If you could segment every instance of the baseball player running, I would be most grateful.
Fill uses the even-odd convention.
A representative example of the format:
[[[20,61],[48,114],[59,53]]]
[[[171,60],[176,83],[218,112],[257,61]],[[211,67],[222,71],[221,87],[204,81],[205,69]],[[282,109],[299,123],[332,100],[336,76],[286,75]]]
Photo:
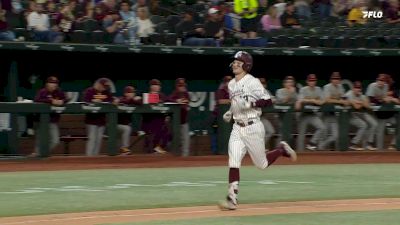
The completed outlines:
[[[260,120],[261,113],[261,108],[266,106],[272,104],[270,97],[265,90],[259,80],[248,73],[251,69],[253,64],[252,56],[248,53],[243,51],[239,51],[234,56],[234,60],[230,65],[235,77],[229,82],[228,87],[231,103],[230,109],[223,116],[225,122],[230,122],[233,117],[234,123],[233,128],[230,136],[228,149],[229,155],[229,183],[227,199],[219,203],[219,207],[223,210],[236,210],[238,206],[237,194],[238,196],[240,176],[239,169],[241,166],[241,162],[246,153],[249,152],[251,159],[257,168],[264,169],[273,164],[278,157],[283,156],[290,158],[294,161],[298,158],[295,152],[286,142],[281,142],[277,149],[270,151],[266,154],[265,149],[265,138],[264,140],[265,131],[262,123]]]

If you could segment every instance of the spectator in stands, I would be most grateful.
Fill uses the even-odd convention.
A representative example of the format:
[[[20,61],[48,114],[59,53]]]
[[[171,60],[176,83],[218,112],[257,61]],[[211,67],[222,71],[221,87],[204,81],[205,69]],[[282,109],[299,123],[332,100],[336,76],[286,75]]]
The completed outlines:
[[[399,2],[398,0],[390,0],[388,8],[386,9],[384,14],[386,18],[386,22],[391,24],[400,23],[400,19]]]
[[[289,28],[301,28],[301,26],[298,18],[295,12],[294,4],[290,2],[289,1],[286,5],[286,9],[285,11],[280,18],[282,27]]]
[[[104,14],[104,15],[117,14],[117,4],[116,0],[105,0],[98,3],[97,6],[99,6]]]
[[[219,43],[223,41],[224,37],[223,22],[222,23],[221,18],[219,15],[219,10],[215,7],[213,7],[208,10],[208,19],[204,26],[204,36],[207,38],[212,38],[216,40]]]
[[[312,125],[315,129],[315,131],[309,143],[306,147],[307,149],[312,151],[317,150],[318,146],[322,142],[325,129],[325,126],[320,117],[319,113],[313,112],[303,112],[299,114],[298,122],[298,129],[297,150],[304,150],[305,133],[308,125]],[[320,87],[316,86],[317,82],[316,74],[309,74],[307,78],[307,86],[301,88],[299,92],[298,99],[295,106],[297,110],[301,110],[304,105],[319,106],[323,105],[323,93]]]
[[[137,17],[138,26],[137,35],[141,40],[142,43],[146,43],[149,42],[149,38],[150,34],[154,33],[154,29],[155,25],[153,24],[149,18],[148,7],[140,7],[137,9],[137,13],[138,19]]]
[[[66,100],[66,96],[64,92],[59,88],[59,81],[57,77],[52,76],[47,78],[45,87],[38,91],[36,95],[34,100],[35,102],[46,103],[55,106],[60,106],[64,105]],[[49,134],[49,138],[50,150],[57,146],[59,143],[59,129],[58,125],[60,118],[60,113],[51,113],[50,115]],[[40,142],[39,131],[36,132],[36,137],[35,152],[30,155],[32,156],[37,156],[40,146]]]
[[[367,18],[364,18],[362,11],[364,11],[365,7],[365,3],[364,0],[356,0],[356,1],[353,7],[350,11],[347,17],[347,22],[349,26],[360,25],[364,24],[367,22]]]
[[[28,23],[28,29],[32,30],[34,36],[34,40],[36,41],[55,42],[62,42],[63,40],[63,35],[58,32],[51,29],[50,28],[50,23],[49,18],[47,14],[43,13],[43,5],[41,4],[35,4],[34,7],[34,11],[29,14],[27,19]]]
[[[257,15],[260,16],[261,16],[267,13],[268,9],[268,0],[259,0],[259,6],[257,11]]]
[[[296,13],[297,14],[299,18],[309,19],[311,16],[311,8],[309,4],[309,1],[305,0],[295,0],[294,4]]]
[[[84,5],[83,10],[76,21],[76,22],[80,23],[84,22],[88,20],[95,20],[95,4],[91,1],[89,1]],[[100,10],[100,7],[99,8]]]
[[[341,17],[347,15],[350,10],[352,6],[352,1],[348,0],[331,0],[332,6],[332,8],[331,15],[335,17]]]
[[[184,14],[183,17],[182,21],[181,21],[176,25],[175,29],[178,36],[179,37],[183,38],[183,45],[192,46],[215,46],[215,42],[214,39],[210,38],[204,38],[204,28],[196,28],[193,19],[194,13],[191,9],[187,9]]]
[[[225,6],[221,11],[221,15],[223,15],[224,25],[224,27],[232,31],[240,31],[240,17],[236,14],[234,13],[233,6],[231,3],[226,3]]]
[[[353,83],[353,89],[348,91],[345,95],[351,106],[353,107],[354,111],[352,115],[349,123],[357,128],[356,136],[351,140],[351,145],[349,149],[358,151],[359,150],[365,150],[361,145],[365,137],[367,143],[366,150],[377,150],[373,146],[374,138],[378,124],[377,120],[370,113],[364,110],[370,110],[370,105],[369,100],[362,92],[362,87],[361,82],[358,81]]]
[[[1,2],[0,4],[0,41],[13,41],[17,38],[16,37],[13,31],[9,30],[8,25],[6,18],[6,12],[2,7]]]
[[[100,25],[101,23],[102,25],[102,22],[106,15],[104,13],[101,7],[97,5],[97,6],[94,7],[94,19],[98,21]]]
[[[48,1],[46,7],[46,14],[48,14],[50,20],[50,24],[54,26],[56,22],[58,24],[60,20],[61,14],[58,9],[54,1]]]
[[[71,31],[73,23],[74,23],[75,19],[75,17],[71,10],[71,6],[70,5],[66,5],[61,9],[60,14],[61,12],[60,21],[58,25],[58,26],[62,32],[67,33],[68,33]]]
[[[147,1],[145,0],[137,0],[135,4],[132,6],[132,10],[135,12],[137,12],[138,9],[142,7],[148,7]]]
[[[276,7],[277,11],[278,18],[279,17],[281,17],[285,11],[286,6],[287,2],[286,4],[285,0],[277,0],[275,4],[272,6]]]
[[[147,153],[152,153],[165,154],[166,150],[165,149],[170,138],[169,131],[166,122],[166,116],[158,113],[145,113],[142,118],[142,130],[146,133],[145,140],[144,148]],[[168,100],[165,94],[161,93],[161,82],[156,79],[152,79],[149,83],[150,87],[149,94],[153,94],[158,95],[159,103],[163,103]]]
[[[121,18],[124,22],[126,29],[128,30],[129,38],[131,41],[135,41],[133,40],[136,39],[136,33],[138,26],[138,25],[135,12],[131,11],[130,8],[130,2],[127,0],[125,0],[120,3],[120,10],[119,15],[120,13]]]
[[[150,10],[149,14],[154,15],[161,15],[162,11],[160,9],[160,1],[158,0],[150,0],[149,8]]]
[[[94,156],[99,154],[100,152],[102,141],[106,123],[106,115],[103,113],[87,113],[85,119],[85,124],[86,124],[88,140],[86,144],[86,156]],[[84,92],[84,102],[89,103],[112,103],[114,100],[110,91],[110,80],[107,78],[100,78],[94,83],[93,87],[88,88]]]
[[[15,14],[19,14],[23,12],[24,10],[24,8],[21,2],[21,0],[12,0],[12,12]]]
[[[275,129],[269,120],[268,115],[272,115],[267,113],[262,113],[261,120],[261,121],[263,124],[265,131],[265,144],[268,146],[270,139],[273,135],[275,133]],[[270,96],[273,103],[277,102],[276,101],[276,99],[267,88],[267,82],[265,78],[259,78],[259,79],[265,90],[269,95]],[[268,150],[268,147],[267,148]]]
[[[130,113],[119,113],[118,116],[118,129],[121,134],[121,143],[120,152],[123,154],[131,154],[131,150],[129,149],[130,145],[130,141],[132,130],[132,114]],[[142,99],[140,96],[136,96],[136,91],[134,87],[132,86],[126,86],[124,89],[124,96],[122,96],[119,100],[119,104],[122,105],[133,106],[142,104]]]
[[[169,97],[169,101],[174,102],[181,104],[181,134],[182,156],[187,157],[185,156],[189,156],[190,152],[190,141],[188,117],[190,106],[189,107],[190,99],[189,93],[188,91],[186,82],[184,78],[178,78],[175,83],[175,89],[171,95]]]
[[[280,29],[282,28],[281,23],[281,21],[277,14],[277,9],[275,6],[271,6],[268,10],[268,13],[261,18],[261,25],[262,23],[263,30],[268,32],[274,29]]]
[[[241,32],[245,33],[245,37],[248,38],[256,38],[257,36],[257,28],[259,21],[257,16],[258,4],[258,0],[234,0],[234,10],[240,17],[241,15]]]
[[[331,16],[332,5],[331,0],[315,0],[314,3],[315,4],[317,5],[318,9],[318,11],[320,18],[326,18]]]
[[[122,44],[126,42],[126,40],[123,35],[125,25],[124,23],[121,19],[118,12],[113,11],[109,11],[110,14],[106,15],[103,20],[103,27],[108,34],[112,37],[113,43],[120,44]]]
[[[297,100],[297,92],[295,86],[295,80],[293,76],[286,76],[283,82],[283,88],[277,90],[276,95],[276,103],[279,104],[295,104]]]

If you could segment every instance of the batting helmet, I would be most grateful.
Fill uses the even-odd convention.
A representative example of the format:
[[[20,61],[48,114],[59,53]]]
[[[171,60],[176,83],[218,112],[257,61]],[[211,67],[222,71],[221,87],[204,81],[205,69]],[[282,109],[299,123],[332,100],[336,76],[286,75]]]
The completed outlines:
[[[236,60],[243,62],[243,66],[242,67],[246,72],[250,72],[251,68],[252,70],[253,63],[253,59],[251,55],[248,52],[244,51],[238,51],[234,56],[233,58]]]

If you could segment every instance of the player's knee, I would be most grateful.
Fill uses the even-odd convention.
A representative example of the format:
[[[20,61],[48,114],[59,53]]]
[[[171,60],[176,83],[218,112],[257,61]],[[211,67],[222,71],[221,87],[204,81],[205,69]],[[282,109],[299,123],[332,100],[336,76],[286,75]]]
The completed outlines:
[[[260,163],[256,164],[256,168],[261,169],[259,170],[263,170],[267,168],[268,166],[268,162],[262,162],[264,163]]]

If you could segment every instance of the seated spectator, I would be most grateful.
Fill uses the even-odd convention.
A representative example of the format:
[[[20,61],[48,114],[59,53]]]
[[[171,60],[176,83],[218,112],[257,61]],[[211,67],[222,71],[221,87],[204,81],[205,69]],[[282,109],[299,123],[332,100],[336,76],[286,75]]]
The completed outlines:
[[[296,13],[300,18],[304,18],[309,19],[311,16],[311,9],[308,1],[306,0],[295,0],[294,4]]]
[[[268,1],[266,0],[259,0],[259,6],[257,12],[258,15],[261,16],[267,13],[267,12],[269,8],[268,7]]]
[[[301,28],[301,26],[298,18],[295,12],[294,4],[290,2],[286,4],[286,9],[285,11],[280,18],[282,27],[289,28]]]
[[[150,4],[149,9],[151,10],[149,10],[151,15],[161,15],[162,13],[162,11],[160,9],[160,1],[158,0],[150,0]],[[165,16],[167,15],[162,15]]]
[[[208,38],[204,38],[203,33],[204,35],[204,29],[202,28],[196,28],[193,19],[194,12],[192,10],[188,9],[187,9],[184,14],[182,21],[177,24],[175,28],[176,32],[179,37],[183,38],[183,45],[192,46],[215,46],[215,42],[214,39]]]
[[[13,0],[11,1],[12,7],[12,12],[15,14],[19,14],[23,12],[24,10],[24,8],[21,2],[21,0]]]
[[[85,9],[79,14],[77,19],[76,22],[81,23],[86,21],[87,20],[96,20],[95,16],[96,16],[95,10],[95,6],[93,2],[90,1],[86,3],[83,8]]]
[[[148,9],[147,7],[139,7],[137,11],[137,22],[138,24],[137,35],[141,40],[142,43],[147,43],[150,34],[154,33],[154,29],[155,25],[153,24],[149,18]]]
[[[240,31],[240,18],[235,12],[234,14],[233,5],[229,3],[226,3],[224,7],[220,8],[221,12],[221,16],[223,16],[224,23],[224,27],[230,30],[235,31]]]
[[[331,0],[315,0],[314,3],[317,7],[320,18],[326,18],[330,16],[331,15],[332,5]]]
[[[205,23],[204,30],[204,36],[208,38],[214,38],[215,40],[222,41],[224,38],[223,22],[222,22],[220,17],[219,14],[219,10],[215,7],[213,7],[208,10],[208,17],[209,15],[207,22]]]
[[[362,11],[364,11],[365,5],[364,1],[362,0],[358,0],[350,11],[347,18],[347,22],[349,26],[364,24],[368,21],[367,20],[366,18],[363,18],[363,14]]]
[[[60,22],[61,14],[58,10],[57,6],[56,6],[55,2],[51,1],[48,1],[46,7],[46,13],[49,17],[50,21],[53,21],[58,24]],[[55,24],[50,24],[53,25]]]
[[[99,23],[103,23],[102,22],[105,17],[105,15],[101,7],[99,6],[95,6],[94,9],[94,19],[98,21]]]
[[[96,5],[100,7],[103,14],[107,15],[112,14],[116,14],[118,12],[116,7],[117,5],[116,0],[105,0],[100,2]]]
[[[274,6],[275,6],[277,10],[277,16],[280,17],[282,16],[285,11],[286,6],[287,2],[286,4],[285,0],[278,0],[275,2],[278,2],[273,5]]]
[[[125,39],[123,35],[123,30],[125,26],[124,22],[121,20],[119,14],[114,12],[115,11],[109,11],[110,14],[106,15],[103,20],[103,27],[107,33],[112,37],[113,43],[117,44],[121,44],[125,43]]]
[[[257,36],[256,30],[257,32],[258,18],[257,14],[258,6],[258,0],[247,0],[249,1],[234,0],[234,10],[240,17],[241,15],[241,32],[245,33],[245,37],[248,38],[256,38]]]
[[[33,31],[34,39],[35,41],[56,42],[62,42],[63,38],[63,36],[58,32],[50,29],[50,23],[49,18],[47,14],[43,13],[43,5],[41,4],[35,4],[34,7],[34,11],[29,14],[27,19],[28,23],[28,29]]]
[[[385,11],[384,15],[386,16],[386,22],[391,24],[400,23],[400,16],[399,5],[399,1],[397,0],[391,0],[389,1],[389,5],[388,7]]]
[[[135,39],[138,26],[135,12],[131,11],[130,8],[130,2],[126,0],[123,0],[120,5],[120,9],[119,13],[121,17],[121,18],[123,22],[124,20],[125,26],[128,30],[129,38],[131,39]]]
[[[340,17],[346,15],[347,15],[351,8],[351,4],[352,2],[348,0],[331,0],[332,8],[331,12],[331,16],[336,17]]]
[[[67,33],[68,33],[71,31],[74,20],[75,22],[75,17],[72,12],[71,9],[70,5],[66,5],[61,9],[60,13],[61,13],[60,17],[60,21],[58,25],[58,26],[62,32]]]
[[[261,23],[264,31],[268,31],[267,32],[273,29],[278,29],[282,28],[280,19],[277,15],[277,9],[275,6],[271,6],[268,11],[266,15],[264,15],[261,19]]]
[[[147,1],[145,0],[136,0],[136,2],[132,7],[132,11],[137,12],[140,7],[148,7]]]
[[[8,24],[6,18],[6,11],[1,8],[1,2],[0,4],[0,41],[14,41],[16,37],[15,36],[14,32],[8,29]]]

